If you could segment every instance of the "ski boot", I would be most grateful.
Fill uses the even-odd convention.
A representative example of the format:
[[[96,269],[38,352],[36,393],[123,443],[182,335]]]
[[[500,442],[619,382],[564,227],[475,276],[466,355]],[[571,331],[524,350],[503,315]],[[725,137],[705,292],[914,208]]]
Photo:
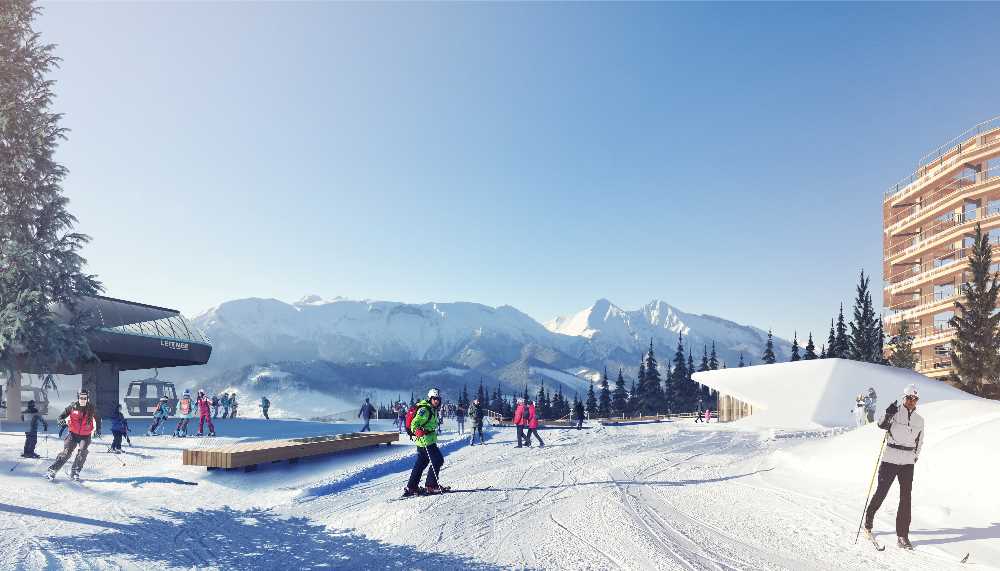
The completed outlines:
[[[428,495],[436,494],[440,494],[448,492],[451,488],[447,486],[431,485],[427,485],[424,492]]]
[[[48,481],[55,481],[56,477],[57,474],[55,470],[49,469],[44,476]]]
[[[75,482],[76,483],[81,483],[81,479],[78,472],[73,472],[70,477],[71,481]]]
[[[426,492],[425,488],[419,486],[416,488],[410,488],[408,487],[404,488],[403,497],[409,497],[413,496],[424,495]]]
[[[914,549],[908,538],[909,537],[897,537],[897,544],[899,548],[910,550]]]
[[[208,436],[211,437],[215,437],[216,435],[214,431],[210,432],[209,432]]]

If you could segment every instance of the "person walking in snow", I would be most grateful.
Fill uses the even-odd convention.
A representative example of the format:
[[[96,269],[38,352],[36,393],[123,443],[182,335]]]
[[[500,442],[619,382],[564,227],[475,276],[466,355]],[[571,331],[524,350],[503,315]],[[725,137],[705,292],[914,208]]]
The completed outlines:
[[[199,390],[196,404],[199,416],[199,427],[197,436],[203,436],[204,425],[207,422],[209,430],[209,437],[215,436],[215,431],[211,416],[211,402],[204,390]]]
[[[576,430],[582,430],[585,414],[584,406],[582,401],[578,400],[574,403],[573,411],[574,417],[576,421]]]
[[[398,402],[394,405],[393,410],[396,415],[396,419],[395,423],[397,427],[400,434],[404,433],[405,424],[406,408],[402,402]]]
[[[111,416],[113,440],[110,449],[111,453],[120,454],[122,451],[121,443],[123,437],[127,437],[129,429],[127,420],[124,415],[122,409],[122,405],[118,403],[115,413]]]
[[[866,418],[864,404],[864,397],[862,394],[858,394],[856,398],[855,406],[852,413],[854,417],[855,423],[857,427],[863,426]]]
[[[478,433],[480,444],[484,444],[483,435],[484,410],[478,398],[475,398],[469,408],[468,414],[472,421],[472,428],[471,432],[470,445],[474,445],[477,433]]]
[[[528,430],[526,438],[526,445],[530,448],[532,435],[539,440],[539,447],[544,447],[544,443],[538,432],[538,426],[539,424],[536,412],[536,402],[532,400],[528,408]]]
[[[97,413],[96,408],[90,400],[88,391],[84,389],[79,392],[77,401],[69,405],[58,417],[60,422],[68,428],[68,434],[66,438],[64,447],[46,473],[46,479],[54,480],[58,471],[62,468],[74,451],[78,448],[71,470],[71,479],[78,481],[80,472],[85,464],[92,435],[101,436],[101,420]]]
[[[178,402],[177,409],[177,415],[179,419],[174,432],[174,437],[186,437],[188,425],[190,421],[195,415],[195,410],[196,406],[192,400],[189,390],[185,390],[181,398]]]
[[[879,467],[877,488],[867,508],[864,526],[866,537],[872,538],[873,519],[885,498],[894,480],[899,479],[899,503],[896,514],[896,533],[898,546],[907,549],[913,548],[908,538],[909,528],[911,521],[911,495],[915,464],[919,457],[925,437],[924,419],[916,411],[917,403],[919,399],[918,389],[913,383],[904,388],[903,397],[903,407],[899,408],[897,400],[888,406],[878,427],[887,431],[886,447]]]
[[[404,496],[439,493],[446,492],[449,488],[440,486],[438,477],[444,461],[443,456],[437,445],[437,432],[439,420],[439,410],[441,406],[441,398],[439,389],[433,388],[428,391],[427,399],[421,401],[416,405],[417,409],[410,423],[410,432],[415,436],[416,452],[416,458],[406,487],[404,491]],[[419,483],[423,473],[430,463],[430,469],[427,473],[425,488],[420,488]]]
[[[230,414],[229,418],[236,418],[238,411],[238,404],[237,393],[233,392],[230,396]]]
[[[877,395],[875,389],[871,386],[864,398],[865,410],[867,423],[874,422],[877,404]]]
[[[517,447],[522,447],[525,439],[525,433],[528,427],[529,419],[529,413],[528,408],[523,398],[518,398],[513,418],[513,421],[516,427],[517,441]],[[530,446],[530,441],[528,443]]]
[[[222,418],[228,418],[230,411],[230,401],[228,393],[223,393],[220,399],[220,405],[222,408]]]
[[[23,449],[22,458],[41,458],[35,451],[37,441],[38,425],[41,424],[46,432],[49,430],[46,422],[39,413],[33,400],[28,401],[25,413],[31,415],[29,422],[29,429],[25,433],[25,443]]]
[[[464,434],[464,426],[466,418],[466,410],[460,403],[455,410],[456,421],[460,434]]]
[[[361,432],[370,431],[370,420],[374,413],[374,407],[369,403],[369,398],[365,398],[358,415],[362,420],[364,424],[360,431]]]
[[[157,432],[169,417],[171,412],[169,406],[169,400],[165,395],[159,399],[159,403],[154,411],[153,417],[153,421],[147,432],[147,436],[153,436],[160,433]]]
[[[704,421],[705,423],[709,423],[711,419],[711,409],[706,409],[704,413]]]
[[[268,411],[270,406],[270,401],[266,396],[262,396],[261,403],[260,405],[262,410],[262,413],[265,419],[269,419]]]
[[[214,395],[211,400],[211,404],[213,411],[213,418],[218,418],[220,404],[220,400],[218,395]]]

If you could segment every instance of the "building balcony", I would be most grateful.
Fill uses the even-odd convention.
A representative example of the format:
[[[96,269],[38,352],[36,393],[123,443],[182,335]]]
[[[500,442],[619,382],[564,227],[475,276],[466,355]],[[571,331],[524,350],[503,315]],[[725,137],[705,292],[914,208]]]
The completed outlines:
[[[1000,165],[993,168],[960,176],[948,184],[920,197],[922,201],[914,203],[889,217],[885,222],[885,232],[891,236],[905,231],[914,226],[961,207],[965,200],[973,199],[995,193],[1000,189]]]

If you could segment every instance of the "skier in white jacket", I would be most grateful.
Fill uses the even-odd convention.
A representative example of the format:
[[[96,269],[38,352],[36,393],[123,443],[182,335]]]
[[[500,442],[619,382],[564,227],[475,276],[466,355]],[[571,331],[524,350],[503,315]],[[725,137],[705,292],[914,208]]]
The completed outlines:
[[[899,479],[899,504],[896,516],[896,533],[898,546],[906,549],[913,549],[908,537],[909,528],[911,520],[911,495],[915,464],[918,460],[925,438],[924,419],[915,411],[919,397],[917,387],[912,384],[905,388],[903,395],[903,408],[899,407],[896,401],[889,405],[879,427],[888,431],[886,445],[878,472],[878,486],[866,510],[865,525],[866,535],[871,536],[874,516],[884,500],[894,479]]]

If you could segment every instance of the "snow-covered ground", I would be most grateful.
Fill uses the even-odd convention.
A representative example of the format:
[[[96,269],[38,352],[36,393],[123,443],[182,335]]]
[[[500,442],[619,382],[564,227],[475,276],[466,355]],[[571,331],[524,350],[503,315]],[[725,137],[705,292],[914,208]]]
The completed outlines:
[[[493,431],[485,446],[472,447],[446,433],[444,481],[457,488],[493,487],[489,490],[395,501],[405,483],[415,449],[408,442],[300,462],[268,465],[253,473],[214,471],[181,465],[180,448],[209,444],[201,440],[136,436],[122,459],[106,453],[107,439],[95,442],[80,486],[62,479],[53,485],[40,477],[49,461],[15,461],[24,437],[6,423],[0,439],[0,568],[145,569],[155,568],[280,569],[851,569],[903,569],[1000,568],[1000,511],[988,474],[965,474],[963,468],[985,460],[968,458],[969,444],[997,433],[999,404],[976,400],[933,403],[920,409],[927,415],[929,440],[917,471],[914,493],[913,554],[891,547],[881,554],[853,538],[881,436],[871,427],[857,429],[774,430],[737,423],[704,425],[689,422],[542,432],[545,448],[516,449],[511,429]],[[217,445],[238,439],[273,438],[357,430],[357,425],[242,419],[219,421]],[[876,520],[876,531],[891,541],[896,497],[894,488]],[[56,441],[41,439],[37,450],[52,457],[57,450]],[[968,565],[956,563],[967,551],[972,553]],[[391,429],[391,424],[380,420],[375,429]],[[983,444],[981,458],[993,448]],[[949,483],[945,475],[963,476]]]

